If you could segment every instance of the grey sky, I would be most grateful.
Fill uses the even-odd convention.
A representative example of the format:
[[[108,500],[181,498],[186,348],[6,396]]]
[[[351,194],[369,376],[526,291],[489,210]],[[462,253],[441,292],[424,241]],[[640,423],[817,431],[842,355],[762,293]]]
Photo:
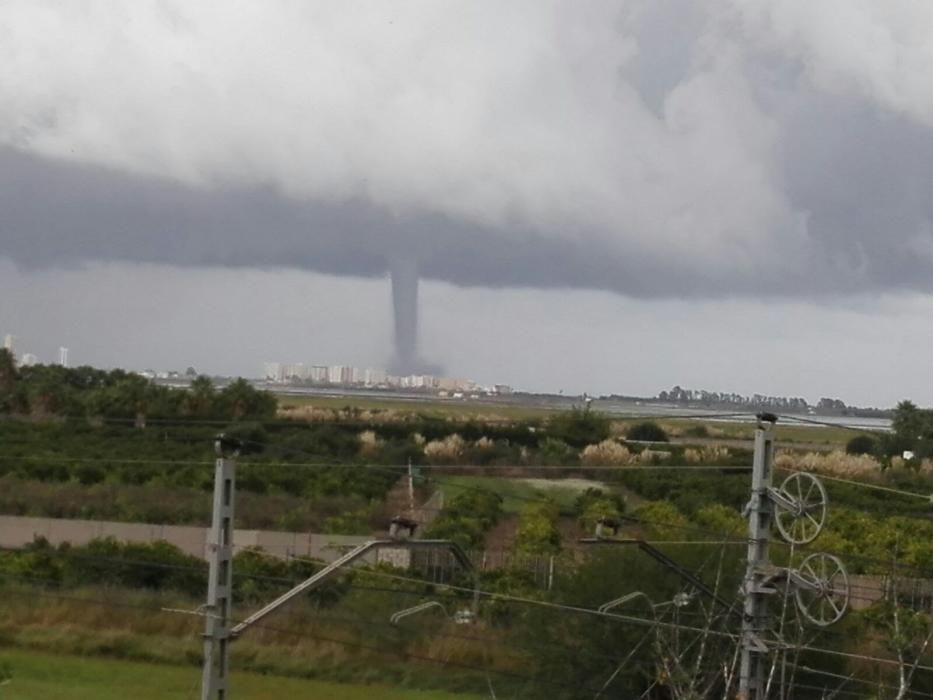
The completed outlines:
[[[39,336],[40,303],[67,283],[99,298],[98,274],[61,271],[81,261],[117,260],[107,274],[134,275],[133,262],[170,285],[198,284],[217,309],[245,294],[240,310],[274,347],[260,348],[255,338],[221,356],[244,371],[263,356],[354,355],[369,345],[376,364],[390,335],[384,272],[390,255],[416,258],[425,277],[447,283],[424,286],[423,345],[453,371],[542,388],[569,389],[653,391],[674,382],[752,391],[840,395],[872,404],[923,393],[915,381],[929,374],[910,350],[896,366],[902,389],[883,389],[881,370],[868,367],[900,349],[901,338],[922,339],[933,265],[933,5],[923,0],[875,3],[846,0],[642,0],[607,2],[216,2],[62,3],[11,0],[0,9],[0,254],[21,267],[5,266],[3,289],[18,301],[0,303],[0,327],[28,325]],[[138,315],[159,288],[150,278],[107,302],[127,316],[117,328],[100,319],[99,307],[68,298],[74,320],[96,339],[88,360],[119,363],[120,333],[159,338],[160,352],[187,345],[192,299]],[[297,336],[289,327],[301,323],[304,291],[321,288],[338,312],[324,333]],[[623,343],[637,331],[645,369],[633,376],[630,353],[580,347],[581,325],[597,326],[602,343]],[[503,349],[462,353],[462,339],[507,308],[515,312],[496,328]],[[719,357],[734,347],[785,367],[766,382]],[[697,339],[689,363],[666,351],[678,325]],[[767,344],[742,327],[757,328],[752,311],[774,319],[780,339]],[[532,349],[541,357],[520,359],[540,327],[553,328],[553,339]],[[829,348],[844,349],[821,374],[809,367]],[[232,267],[263,269],[277,284],[265,284],[259,272],[223,273]],[[576,371],[556,375],[551,366],[569,359]],[[892,316],[900,298],[910,310],[906,318]],[[244,279],[260,286],[243,293]]]

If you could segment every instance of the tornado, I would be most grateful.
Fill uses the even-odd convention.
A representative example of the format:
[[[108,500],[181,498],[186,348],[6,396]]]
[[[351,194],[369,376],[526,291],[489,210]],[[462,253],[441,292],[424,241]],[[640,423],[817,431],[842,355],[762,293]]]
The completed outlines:
[[[417,263],[411,258],[396,257],[389,262],[391,280],[394,320],[395,356],[392,365],[392,372],[403,375],[414,374],[418,368],[417,342],[418,338],[418,292],[419,280]]]

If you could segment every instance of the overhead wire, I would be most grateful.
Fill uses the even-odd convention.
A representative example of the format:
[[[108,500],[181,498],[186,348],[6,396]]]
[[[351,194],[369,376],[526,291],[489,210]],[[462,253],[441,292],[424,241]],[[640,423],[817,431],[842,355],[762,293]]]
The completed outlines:
[[[484,667],[446,659],[439,659],[406,651],[394,646],[382,646],[310,633],[306,630],[295,630],[270,625],[266,623],[256,623],[251,629],[264,630],[298,638],[305,638],[343,645],[351,648],[362,649],[445,666],[452,666],[469,670],[486,671],[502,676],[523,680],[531,680],[544,686],[581,688],[590,692],[598,690],[575,682],[573,684],[551,680],[541,680],[537,677],[506,670]],[[110,608],[117,608],[172,615],[177,615],[187,611],[134,603],[125,603],[108,599],[97,599],[84,596],[72,596],[44,591],[21,591],[9,589],[3,592],[15,595],[29,595],[69,601]],[[489,638],[466,637],[442,632],[434,632],[435,636],[469,639],[486,643],[505,643]],[[205,617],[204,613],[195,613],[195,617]],[[403,634],[405,630],[396,627]],[[414,640],[409,635],[409,641]]]

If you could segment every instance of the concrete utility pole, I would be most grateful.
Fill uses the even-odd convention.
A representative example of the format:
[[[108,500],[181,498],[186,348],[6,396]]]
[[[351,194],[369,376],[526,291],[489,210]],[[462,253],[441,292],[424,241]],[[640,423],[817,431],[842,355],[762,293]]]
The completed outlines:
[[[741,656],[739,686],[739,700],[764,700],[768,657],[768,648],[763,639],[768,627],[767,596],[776,590],[767,584],[769,559],[769,543],[774,512],[774,503],[771,497],[772,466],[774,451],[774,425],[778,418],[771,414],[758,414],[758,427],[755,433],[751,498],[747,507],[749,523],[747,566],[743,587],[745,600],[741,638]]]
[[[206,616],[201,700],[225,700],[229,697],[227,691],[232,593],[233,545],[235,478],[235,461],[239,451],[238,443],[226,439],[220,434],[215,443],[216,459],[212,524],[208,543],[209,571],[207,602],[205,608]]]

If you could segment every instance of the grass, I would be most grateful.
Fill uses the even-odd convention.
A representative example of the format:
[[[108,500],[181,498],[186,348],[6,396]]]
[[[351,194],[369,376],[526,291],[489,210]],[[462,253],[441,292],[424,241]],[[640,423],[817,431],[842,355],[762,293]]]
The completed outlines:
[[[484,400],[427,398],[422,399],[378,398],[351,396],[336,397],[324,396],[300,396],[285,394],[276,396],[280,409],[312,407],[337,411],[350,407],[363,411],[382,412],[413,413],[429,417],[454,418],[463,420],[480,419],[520,420],[545,418],[555,413],[556,408],[539,405],[535,406],[516,403],[503,403]]]
[[[567,408],[563,406],[536,405],[463,399],[437,399],[427,397],[423,399],[376,398],[352,396],[334,397],[278,395],[280,408],[293,407],[312,407],[337,411],[349,407],[362,411],[385,412],[392,414],[418,414],[423,416],[467,421],[472,420],[496,422],[546,419]],[[689,428],[704,425],[709,432],[711,439],[722,438],[729,440],[753,440],[755,425],[751,422],[738,422],[668,419],[660,414],[649,419],[660,424],[673,435],[681,434]],[[842,446],[857,432],[847,428],[794,424],[787,422],[778,425],[778,439],[783,443],[803,443]],[[625,432],[623,427],[643,420],[610,415],[619,432]]]
[[[800,443],[829,445],[843,447],[854,436],[863,432],[867,433],[871,431],[855,431],[849,428],[794,424],[788,423],[777,423],[776,436],[779,443]],[[699,425],[704,425],[709,433],[709,439],[714,442],[717,438],[731,440],[753,440],[756,424],[749,422],[744,423],[719,421],[702,421],[678,419],[674,420],[665,420],[662,415],[657,422],[672,435],[683,436],[684,432]]]
[[[0,678],[7,677],[7,683],[0,686],[0,699],[5,700],[116,700],[131,697],[135,700],[161,700],[190,699],[199,697],[200,668],[186,667],[51,654],[0,648]],[[233,672],[231,680],[231,694],[240,700],[256,700],[268,698],[327,698],[331,700],[472,700],[479,696],[394,688],[382,685],[344,684]]]
[[[518,513],[526,506],[529,500],[551,498],[556,502],[562,511],[569,510],[580,492],[585,489],[584,480],[578,479],[566,480],[508,479],[496,477],[464,476],[444,476],[440,485],[449,499],[467,490],[480,489],[496,493],[503,498],[502,510],[507,513]],[[594,488],[608,488],[599,482],[595,481],[589,483]]]
[[[527,669],[513,657],[487,658],[489,639],[498,639],[498,632],[489,628],[475,634],[487,640],[482,643],[463,637],[463,630],[439,625],[437,619],[414,620],[403,629],[388,623],[389,615],[411,599],[364,587],[347,592],[339,604],[323,609],[312,601],[295,601],[272,621],[272,627],[260,626],[240,638],[232,649],[232,667],[245,674],[256,673],[283,679],[355,685],[375,685],[403,689],[444,689],[448,694],[423,696],[449,698],[451,693],[476,692],[485,685],[482,668],[523,674]],[[202,619],[161,610],[193,610],[200,601],[179,593],[132,590],[115,587],[86,587],[55,592],[17,584],[0,587],[0,650],[28,650],[39,655],[135,662],[156,669],[200,666]],[[237,606],[237,616],[246,616],[258,607],[260,600]],[[0,652],[0,682],[3,676],[4,655]],[[376,697],[401,698],[409,695],[395,694]],[[0,700],[9,697],[0,685]],[[310,697],[342,697],[326,693]],[[284,697],[308,697],[289,693]]]

